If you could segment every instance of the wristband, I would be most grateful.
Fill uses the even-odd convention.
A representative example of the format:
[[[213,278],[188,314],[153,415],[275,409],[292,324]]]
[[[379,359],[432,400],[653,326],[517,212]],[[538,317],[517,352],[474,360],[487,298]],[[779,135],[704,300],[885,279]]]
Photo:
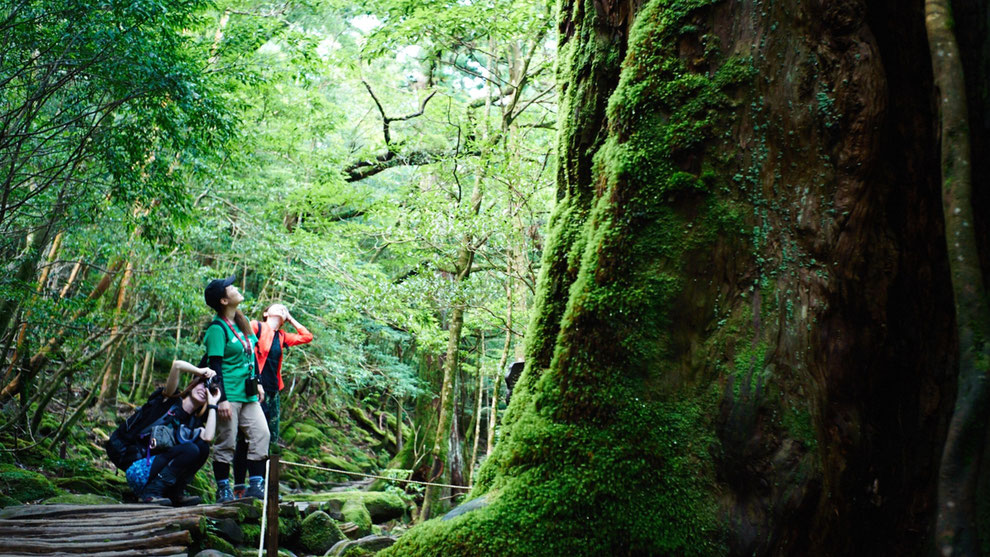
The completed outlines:
[[[218,406],[214,404],[208,404],[207,407],[207,409],[218,410]]]

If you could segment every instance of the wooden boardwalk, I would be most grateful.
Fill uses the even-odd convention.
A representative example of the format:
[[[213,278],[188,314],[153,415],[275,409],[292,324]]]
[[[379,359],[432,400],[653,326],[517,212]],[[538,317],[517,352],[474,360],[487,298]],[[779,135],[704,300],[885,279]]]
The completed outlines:
[[[189,546],[201,532],[203,517],[215,519],[237,518],[239,505],[203,505],[181,508],[136,504],[115,505],[26,505],[0,510],[0,555],[7,557],[39,557],[45,555],[85,555],[107,557],[186,555]]]

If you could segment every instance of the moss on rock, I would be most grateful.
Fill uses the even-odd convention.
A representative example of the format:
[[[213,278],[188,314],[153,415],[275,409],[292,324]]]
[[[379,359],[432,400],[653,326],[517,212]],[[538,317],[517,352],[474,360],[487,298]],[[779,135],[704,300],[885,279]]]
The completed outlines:
[[[304,518],[300,527],[299,542],[301,548],[310,553],[321,555],[327,551],[337,542],[345,538],[336,523],[329,515],[321,511],[317,511]]]
[[[361,501],[355,500],[350,500],[343,503],[341,511],[345,521],[354,523],[358,528],[356,533],[357,537],[362,537],[371,533],[372,520],[369,511]]]
[[[4,495],[21,503],[26,503],[54,496],[58,493],[57,488],[42,474],[28,470],[22,469],[14,465],[5,464],[0,466],[0,494]]]

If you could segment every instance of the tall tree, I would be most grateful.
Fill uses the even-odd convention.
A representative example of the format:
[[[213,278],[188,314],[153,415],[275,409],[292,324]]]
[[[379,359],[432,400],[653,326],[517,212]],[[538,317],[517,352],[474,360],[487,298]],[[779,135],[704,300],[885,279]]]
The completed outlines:
[[[576,0],[561,3],[558,70],[560,127],[558,194],[527,339],[526,370],[515,388],[494,453],[484,464],[471,496],[484,499],[453,520],[428,522],[408,532],[384,555],[763,555],[912,554],[934,542],[937,473],[957,381],[951,268],[944,240],[956,229],[942,218],[942,184],[934,110],[948,92],[919,60],[929,60],[924,2],[734,3],[715,0],[625,2]],[[969,59],[985,67],[987,53],[982,44],[968,46]],[[975,276],[968,286],[981,297],[987,285]],[[961,390],[971,372],[964,364],[958,377]],[[978,346],[960,332],[959,348]],[[986,265],[987,253],[963,254]]]

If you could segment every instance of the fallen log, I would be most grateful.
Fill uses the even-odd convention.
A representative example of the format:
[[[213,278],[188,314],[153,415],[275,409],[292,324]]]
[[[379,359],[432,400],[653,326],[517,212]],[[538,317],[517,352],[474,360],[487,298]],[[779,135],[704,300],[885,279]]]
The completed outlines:
[[[173,547],[177,544],[187,545],[193,542],[189,531],[180,531],[167,533],[138,540],[128,540],[85,542],[52,542],[40,541],[28,538],[13,538],[9,537],[0,539],[0,554],[11,552],[34,554],[63,553],[83,553],[90,554],[97,551],[104,551],[142,549],[150,549],[164,547]]]

